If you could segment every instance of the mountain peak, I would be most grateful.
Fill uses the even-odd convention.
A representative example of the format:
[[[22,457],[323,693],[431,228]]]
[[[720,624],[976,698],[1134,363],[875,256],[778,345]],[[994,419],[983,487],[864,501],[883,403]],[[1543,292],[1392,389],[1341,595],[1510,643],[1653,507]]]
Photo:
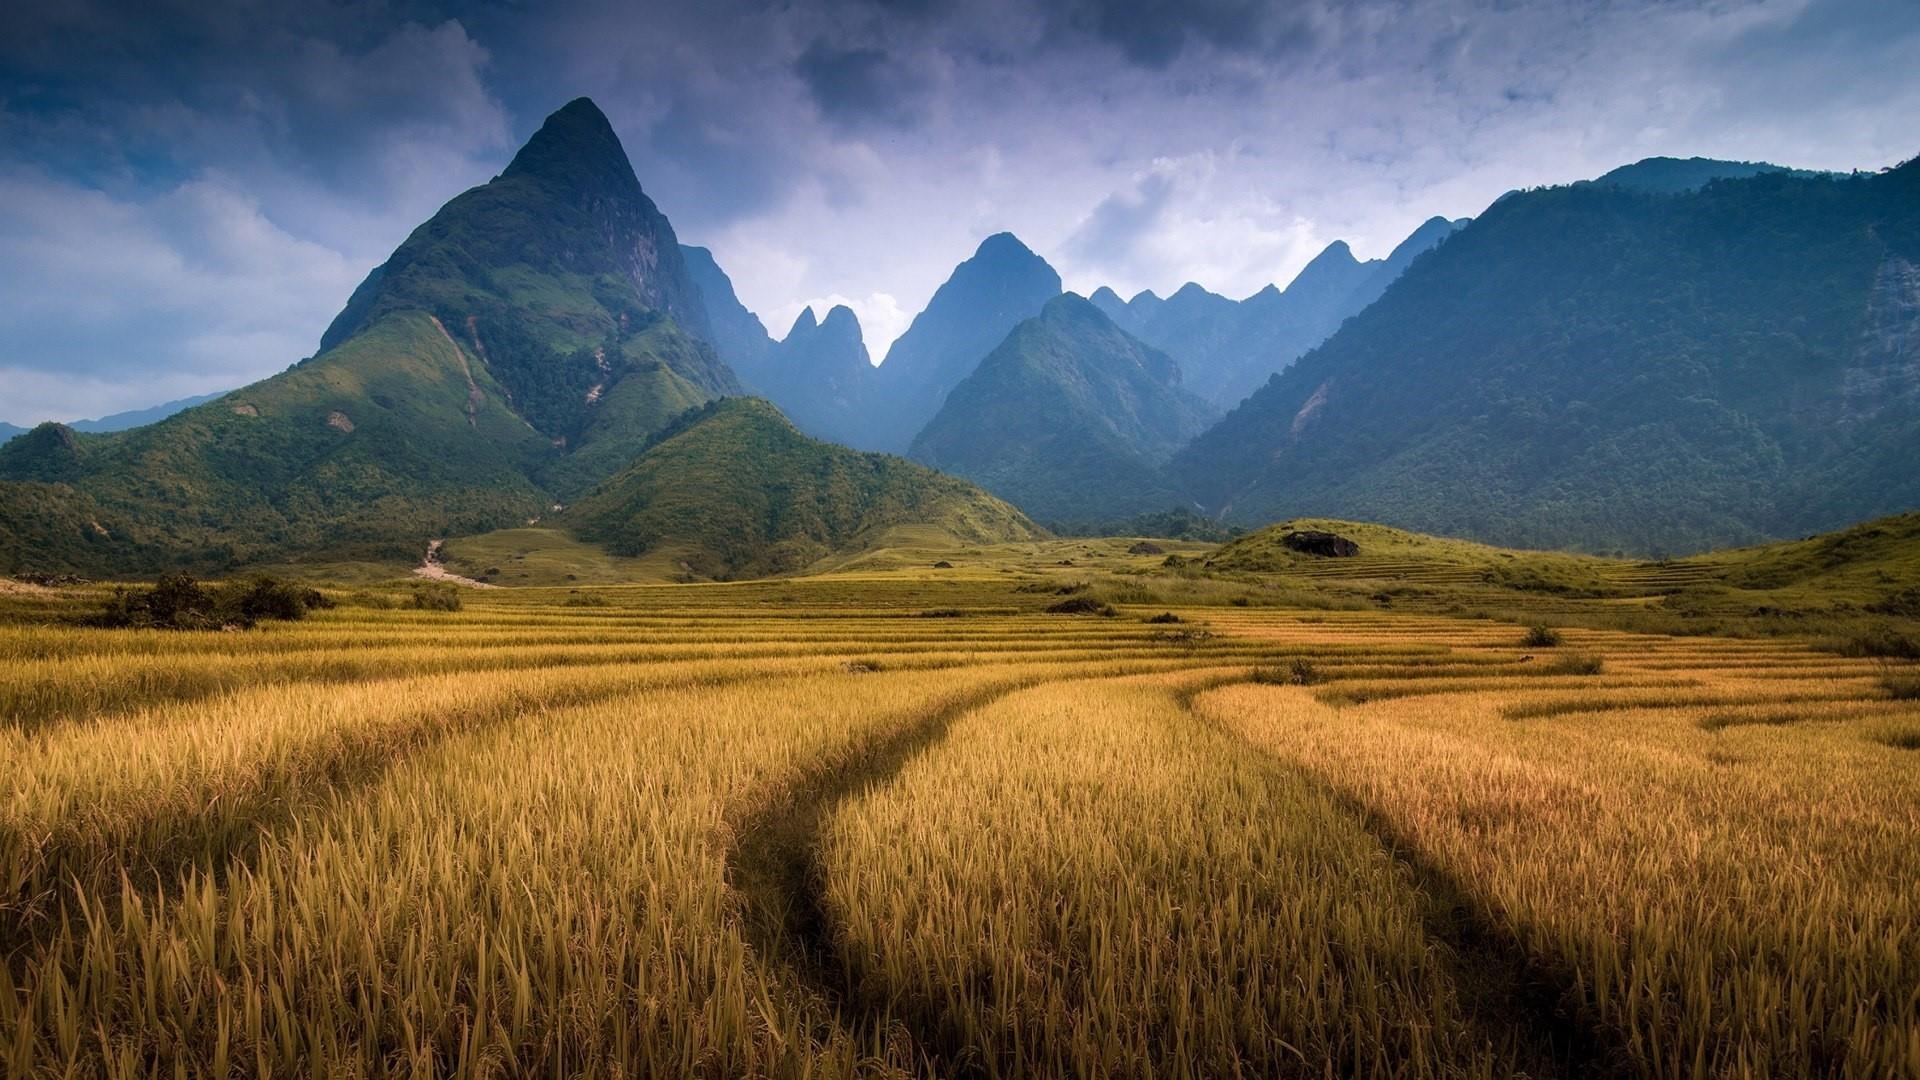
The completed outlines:
[[[856,314],[847,305],[835,305],[819,325],[822,332],[835,337],[849,338],[856,342],[862,341],[862,331]]]
[[[551,114],[515,155],[502,177],[530,176],[575,186],[598,187],[610,184],[637,191],[639,186],[621,142],[604,113],[589,99],[581,96]]]
[[[1039,257],[1011,232],[1003,231],[989,236],[982,241],[971,259],[994,262],[1021,261],[1039,261]]]
[[[793,323],[783,341],[791,342],[816,330],[819,325],[811,307],[804,307]]]

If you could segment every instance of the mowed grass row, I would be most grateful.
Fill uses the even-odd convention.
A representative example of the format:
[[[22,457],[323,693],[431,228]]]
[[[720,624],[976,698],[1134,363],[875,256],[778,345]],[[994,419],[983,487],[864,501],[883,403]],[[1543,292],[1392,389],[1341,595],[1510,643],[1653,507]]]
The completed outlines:
[[[1782,645],[1566,629],[1558,646],[1527,647],[1524,627],[1390,612],[1179,609],[1180,622],[1146,623],[1161,607],[1125,606],[1118,617],[904,613],[884,587],[861,609],[851,584],[609,590],[622,615],[506,589],[449,616],[345,609],[255,634],[122,634],[66,628],[0,628],[69,698],[0,731],[1,1075],[43,1075],[1234,1075],[1500,1076],[1588,1067],[1655,1075],[1920,1075],[1914,902],[1893,885],[1914,878],[1916,708],[1895,696],[1887,667]],[[371,660],[393,665],[379,678],[314,671]],[[1567,1004],[1528,1002],[1540,976]]]
[[[998,634],[889,636],[882,634],[817,637],[790,634],[754,643],[608,643],[587,638],[566,645],[474,643],[455,627],[417,634],[413,643],[376,649],[349,641],[270,654],[129,655],[109,652],[59,659],[12,663],[0,672],[0,728],[32,729],[59,720],[121,712],[164,701],[188,701],[251,687],[319,682],[346,683],[410,675],[709,660],[749,664],[793,658],[838,655],[907,666],[973,662],[997,656],[1073,659],[1077,655],[1151,655],[1173,644],[1141,624],[1115,621],[1107,634],[1007,630]],[[1231,637],[1204,643],[1215,651],[1259,654],[1264,646]]]
[[[1446,957],[1424,931],[1424,902],[1407,872],[1316,783],[1248,755],[1242,742],[1194,719],[1184,698],[1243,672],[1219,670],[1090,682],[1058,682],[1022,691],[960,718],[943,744],[906,767],[893,785],[839,812],[825,837],[826,900],[841,927],[841,955],[867,1008],[897,1011],[933,1052],[934,1075],[1035,1076],[1507,1076],[1528,1056],[1509,1031],[1485,1028],[1463,1005]]]
[[[1305,689],[1241,685],[1201,694],[1196,711],[1354,801],[1374,829],[1454,888],[1561,989],[1563,1008],[1593,1027],[1609,1068],[1657,1076],[1920,1076],[1920,814],[1920,759],[1876,737],[1893,715],[1920,716],[1910,705],[1850,703],[1863,687],[1818,678],[1790,687],[1727,678],[1720,699],[1665,704],[1607,688],[1542,706],[1501,690],[1331,707]]]
[[[725,863],[736,825],[782,794],[802,771],[858,760],[858,746],[953,703],[1056,678],[1110,676],[1187,661],[1157,659],[859,673],[842,670],[714,685],[651,688],[475,728],[394,760],[363,785],[324,785],[303,813],[274,823],[247,849],[214,864],[186,863],[168,888],[144,890],[131,880],[80,888],[11,960],[0,1008],[8,1075],[284,1074],[327,1075],[557,1073],[575,1075],[847,1075],[887,1067],[887,1045],[857,1042],[832,1007],[747,946]],[[911,1068],[910,1050],[892,1064]]]

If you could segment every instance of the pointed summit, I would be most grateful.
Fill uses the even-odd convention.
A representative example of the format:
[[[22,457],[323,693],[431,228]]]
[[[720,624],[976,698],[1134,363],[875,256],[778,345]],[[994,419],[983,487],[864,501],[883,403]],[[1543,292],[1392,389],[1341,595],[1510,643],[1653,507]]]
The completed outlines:
[[[671,317],[681,330],[711,344],[712,332],[703,301],[669,222],[642,190],[617,136],[597,106],[581,97],[551,115],[500,176],[451,200],[366,279],[322,338],[321,350],[332,348],[392,311],[417,310],[460,321],[471,315],[487,322],[498,313],[475,309],[481,294],[515,308],[519,302],[507,295],[495,296],[493,272],[505,270],[547,278],[563,290],[592,292],[592,305],[611,319],[632,319],[650,309]],[[554,319],[550,310],[523,312],[535,320]],[[562,333],[579,319],[555,319]],[[620,283],[604,294],[598,280]],[[475,280],[473,269],[485,270],[486,281]]]
[[[795,344],[811,336],[817,329],[819,325],[810,306],[803,308],[790,328],[787,334],[782,340],[782,344]]]
[[[936,413],[945,397],[1016,324],[1039,313],[1046,302],[1062,292],[1058,272],[1010,233],[1003,232],[987,237],[968,260],[961,263],[890,350],[878,373],[887,408],[874,417],[873,444],[885,449],[903,451],[921,427]]]
[[[576,190],[599,188],[619,190],[621,194],[639,194],[639,185],[623,146],[603,112],[589,99],[581,96],[550,115],[510,162],[502,177],[535,177],[567,185]]]

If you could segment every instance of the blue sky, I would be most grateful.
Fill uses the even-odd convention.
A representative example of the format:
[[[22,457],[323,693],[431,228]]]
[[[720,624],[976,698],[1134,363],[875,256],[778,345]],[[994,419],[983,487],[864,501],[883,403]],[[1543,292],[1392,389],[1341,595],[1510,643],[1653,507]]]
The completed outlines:
[[[0,8],[0,406],[0,418],[20,422],[94,415],[242,384],[301,360],[359,279],[448,197],[495,174],[549,110],[586,93],[610,114],[645,186],[687,241],[712,246],[748,302],[778,334],[805,304],[849,303],[862,317],[875,356],[982,236],[1011,228],[1060,269],[1069,288],[1172,289],[1191,279],[1236,298],[1288,279],[1329,241],[1346,238],[1363,257],[1382,254],[1428,215],[1473,215],[1506,189],[1582,178],[1651,154],[1701,155],[1834,169],[1883,167],[1920,152],[1920,5],[1902,0],[1704,0],[1694,3],[1362,0],[1305,2],[1048,0],[641,3],[206,2],[45,2]]]

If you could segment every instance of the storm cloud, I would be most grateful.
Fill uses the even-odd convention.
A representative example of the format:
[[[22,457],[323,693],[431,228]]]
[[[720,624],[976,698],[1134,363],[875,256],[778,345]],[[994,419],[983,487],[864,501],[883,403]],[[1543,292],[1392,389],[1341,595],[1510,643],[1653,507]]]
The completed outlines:
[[[1655,153],[1767,160],[1813,168],[1878,168],[1920,153],[1920,8],[1862,0],[1436,0],[1130,0],[724,0],[668,3],[351,0],[323,5],[52,0],[0,8],[0,374],[0,418],[17,422],[103,413],[261,378],[308,354],[355,282],[447,198],[494,175],[551,109],[586,93],[611,116],[645,186],[687,240],[711,246],[748,304],[782,328],[803,305],[856,300],[875,357],[983,235],[1010,228],[1060,269],[1070,289],[1171,290],[1190,279],[1234,297],[1287,280],[1329,241],[1346,238],[1361,257],[1379,256],[1429,215],[1471,216],[1508,189],[1583,178]]]

